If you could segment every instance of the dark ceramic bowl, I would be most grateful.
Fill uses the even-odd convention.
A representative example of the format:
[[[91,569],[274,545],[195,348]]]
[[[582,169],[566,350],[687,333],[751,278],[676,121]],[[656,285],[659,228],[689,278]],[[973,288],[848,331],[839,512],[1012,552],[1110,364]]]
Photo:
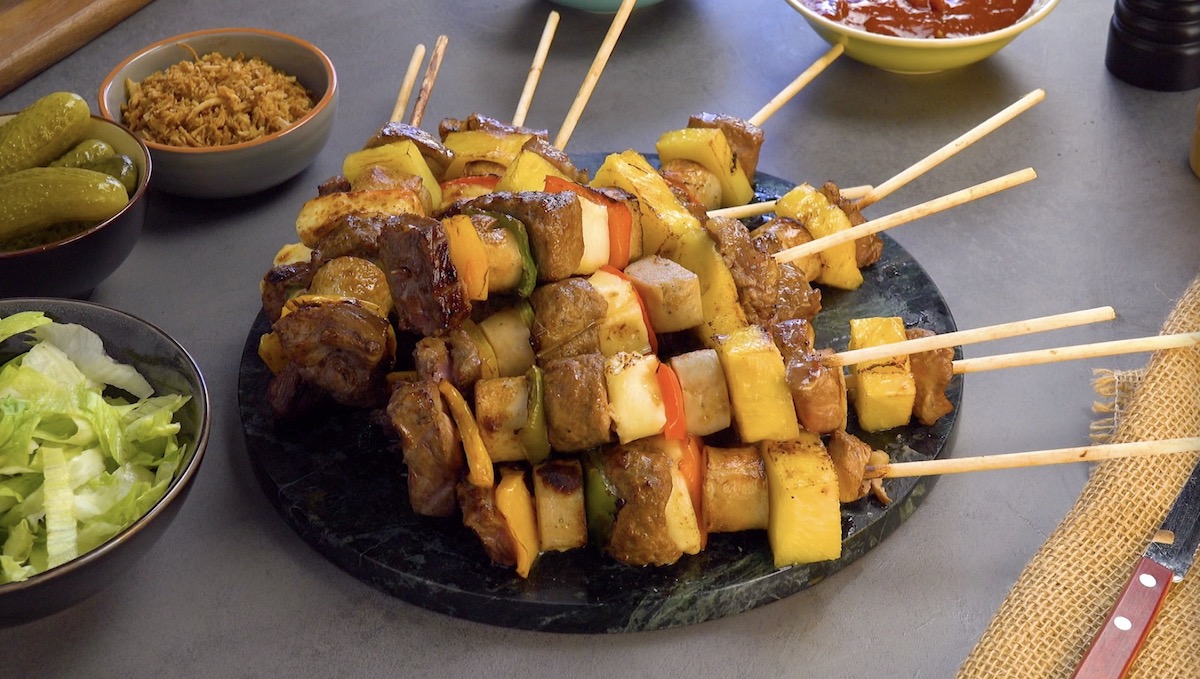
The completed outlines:
[[[116,360],[136,367],[155,389],[156,394],[178,393],[191,395],[192,399],[176,414],[181,423],[180,439],[187,447],[177,475],[162,499],[144,515],[109,541],[71,561],[19,582],[0,585],[0,627],[25,623],[63,610],[87,598],[121,577],[127,577],[137,561],[150,549],[175,518],[186,497],[203,458],[210,432],[210,412],[207,388],[198,367],[186,350],[160,329],[127,313],[85,301],[39,298],[0,299],[0,317],[21,311],[40,310],[56,321],[82,324],[103,338],[106,352]],[[5,361],[25,349],[14,338],[0,344],[0,361]]]
[[[111,218],[87,230],[51,244],[14,251],[0,252],[0,298],[24,296],[68,297],[87,297],[96,286],[114,272],[131,253],[141,233],[145,216],[145,194],[151,174],[151,160],[147,147],[123,126],[98,116],[93,116],[85,137],[100,139],[109,143],[117,152],[131,157],[139,170],[139,183],[125,208]],[[12,118],[14,114],[0,114],[0,124]]]

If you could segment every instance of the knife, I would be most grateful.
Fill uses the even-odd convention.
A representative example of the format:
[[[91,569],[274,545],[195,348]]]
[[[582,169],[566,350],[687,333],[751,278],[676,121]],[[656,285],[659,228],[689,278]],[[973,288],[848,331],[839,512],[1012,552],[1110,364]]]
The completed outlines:
[[[1075,679],[1123,678],[1135,659],[1172,585],[1181,581],[1193,562],[1200,537],[1200,463],[1198,463],[1183,487],[1160,529],[1143,554],[1103,626],[1093,641],[1073,675]]]

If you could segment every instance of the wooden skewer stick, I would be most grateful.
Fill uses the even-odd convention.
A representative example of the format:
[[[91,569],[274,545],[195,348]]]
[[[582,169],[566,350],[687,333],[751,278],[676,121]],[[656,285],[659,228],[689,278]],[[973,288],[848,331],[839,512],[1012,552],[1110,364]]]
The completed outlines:
[[[984,357],[951,361],[952,374],[957,374],[1035,365],[1116,355],[1192,347],[1200,344],[1200,333],[1179,333],[1054,348],[1001,354]],[[853,387],[856,375],[845,375],[847,390]]]
[[[447,35],[440,35],[437,39],[426,70],[414,107],[411,123],[414,127],[419,127],[427,104],[433,88],[448,41]]]
[[[561,150],[564,150],[601,75],[620,35],[637,0],[623,0],[596,55],[590,68],[554,142],[554,146]]]
[[[830,356],[822,362],[830,366],[842,366],[921,352],[1072,327],[1087,324],[1111,320],[1116,317],[1115,310],[1110,306],[1094,308],[975,328],[841,352]]]
[[[778,262],[789,262],[824,250],[833,246],[854,241],[859,238],[892,228],[1021,184],[1036,178],[1036,174],[1031,167],[1003,176],[891,214],[779,252],[773,255]]]
[[[1174,453],[1200,452],[1200,437],[1098,445],[973,457],[938,459],[867,466],[864,478],[890,478],[922,476],[1019,468],[1076,462],[1085,462]]]
[[[559,12],[551,11],[548,17],[525,84],[512,120],[512,126],[519,127],[523,125],[532,102],[534,94],[545,64],[560,18]]]
[[[760,126],[783,106],[804,87],[842,54],[845,46],[839,43],[835,45],[809,67],[748,120],[751,125]]]
[[[416,79],[417,73],[424,58],[426,48],[424,44],[418,44],[414,51],[406,72],[389,121],[397,122],[403,119]]]
[[[1200,332],[1159,335],[1139,338],[1108,341],[1048,349],[1035,350],[952,361],[953,374],[960,374],[1073,360],[1195,346],[1200,343]]]
[[[777,199],[744,205],[717,209],[708,212],[707,217],[728,217],[738,219],[763,215],[774,211],[777,204]],[[855,200],[868,193],[873,187],[868,184],[839,189],[841,194],[846,200]]]
[[[1044,99],[1046,93],[1041,89],[1036,89],[935,152],[879,185],[857,201],[858,207],[864,208],[875,203],[952,156],[976,141],[1008,122]]]

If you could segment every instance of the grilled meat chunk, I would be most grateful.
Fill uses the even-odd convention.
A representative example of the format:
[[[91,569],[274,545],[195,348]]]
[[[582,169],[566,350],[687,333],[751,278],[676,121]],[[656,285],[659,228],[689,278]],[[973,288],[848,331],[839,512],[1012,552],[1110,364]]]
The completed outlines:
[[[539,358],[543,360],[600,352],[599,329],[608,307],[607,301],[586,279],[573,277],[536,288],[529,300],[535,313],[532,332]]]
[[[397,383],[387,404],[386,413],[392,427],[400,437],[407,474],[407,484],[410,503],[415,514],[428,516],[452,516],[456,508],[455,486],[465,462],[455,427],[443,404],[436,382],[426,379]]]
[[[820,309],[820,293],[812,288],[799,270],[786,264],[781,265],[767,252],[764,241],[753,239],[744,224],[734,219],[718,217],[706,220],[705,226],[716,242],[722,258],[731,271],[738,290],[739,302],[750,323],[766,326],[790,318],[813,318]]]
[[[473,485],[464,480],[458,483],[457,492],[458,500],[462,510],[464,524],[479,537],[485,552],[495,565],[511,568],[517,564],[517,546],[504,518],[496,506],[495,489],[491,487],[481,488]]]
[[[831,203],[843,211],[849,219],[851,226],[856,226],[867,221],[862,215],[856,203],[843,197],[839,188],[832,182],[826,182],[818,190]],[[882,254],[883,242],[878,234],[871,235],[859,238],[855,241],[857,266],[861,269],[877,262]]]
[[[274,322],[279,319],[284,305],[290,298],[305,291],[311,283],[315,268],[306,262],[276,265],[264,275],[260,287],[263,311],[269,321]]]
[[[452,371],[450,354],[448,345],[443,337],[423,337],[417,341],[413,351],[414,369],[419,377],[437,383],[444,379],[450,379]]]
[[[838,480],[839,498],[840,503],[853,502],[865,496],[870,488],[869,482],[864,481],[865,469],[871,456],[872,448],[860,439],[844,431],[838,430],[831,435],[826,445],[827,451],[832,459]]]
[[[339,175],[335,175],[318,184],[318,196],[325,196],[335,193],[348,192],[352,189],[349,181],[345,176]]]
[[[775,217],[752,232],[752,237],[767,252],[773,255],[787,249],[810,242],[815,238],[800,221],[787,217]],[[801,270],[806,280],[811,282],[821,273],[822,265],[819,254],[814,254],[787,263]]]
[[[579,184],[586,184],[589,179],[587,172],[576,167],[567,154],[562,151],[543,138],[534,136],[523,145],[523,149],[536,153],[565,175],[570,180]]]
[[[478,130],[499,134],[530,134],[548,140],[549,136],[548,130],[539,130],[523,127],[516,127],[493,118],[476,113],[472,113],[465,119],[446,118],[441,121],[438,128],[439,135],[443,141],[449,133],[456,132]]]
[[[382,226],[380,234],[380,262],[387,277],[397,315],[397,328],[402,331],[414,331],[425,336],[441,335],[457,327],[469,316],[471,307],[465,287],[450,257],[449,240],[440,221],[407,213],[386,221]]]
[[[418,127],[398,121],[392,121],[383,125],[366,143],[363,148],[372,148],[400,141],[412,141],[421,152],[429,165],[434,175],[440,177],[453,159],[453,153],[448,149],[435,137]]]
[[[606,550],[617,560],[632,565],[662,565],[674,563],[682,556],[682,550],[671,538],[666,529],[664,518],[673,483],[670,470],[673,461],[650,439],[642,439],[608,448],[599,456],[605,474],[612,484],[620,501]]]
[[[612,425],[604,369],[604,358],[599,352],[585,355],[557,359],[544,363],[544,404],[550,445],[555,450],[563,452],[582,451],[608,442],[612,439],[611,429]]]
[[[274,375],[268,385],[266,398],[275,416],[280,419],[297,419],[319,412],[333,404],[328,394],[301,377],[299,367],[288,362],[278,374]]]
[[[348,406],[375,407],[387,399],[385,375],[393,366],[395,354],[395,339],[388,321],[352,300],[336,300],[302,305],[274,322],[271,330],[277,336],[288,363],[296,365],[301,377],[327,393],[337,402]]]
[[[944,394],[953,375],[953,349],[944,348],[931,351],[921,352],[910,355],[910,366],[916,385],[916,394],[913,409],[913,414],[921,424],[929,426],[953,410],[953,406]],[[932,331],[921,328],[910,328],[905,331],[908,339],[914,339],[935,335]]]
[[[537,267],[539,282],[551,282],[561,280],[571,276],[578,266],[583,255],[582,209],[577,195],[570,192],[557,193],[537,192],[495,192],[460,204],[463,211],[479,210],[503,213],[520,221],[526,226],[532,252]]]

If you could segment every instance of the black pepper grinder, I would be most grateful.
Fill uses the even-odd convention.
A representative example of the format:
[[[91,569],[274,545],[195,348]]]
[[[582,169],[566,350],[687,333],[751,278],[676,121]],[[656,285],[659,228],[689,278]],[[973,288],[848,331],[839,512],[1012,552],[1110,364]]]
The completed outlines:
[[[1107,43],[1106,64],[1108,70],[1125,82],[1141,88],[1162,91],[1182,91],[1200,87],[1200,0],[1116,0]]]

